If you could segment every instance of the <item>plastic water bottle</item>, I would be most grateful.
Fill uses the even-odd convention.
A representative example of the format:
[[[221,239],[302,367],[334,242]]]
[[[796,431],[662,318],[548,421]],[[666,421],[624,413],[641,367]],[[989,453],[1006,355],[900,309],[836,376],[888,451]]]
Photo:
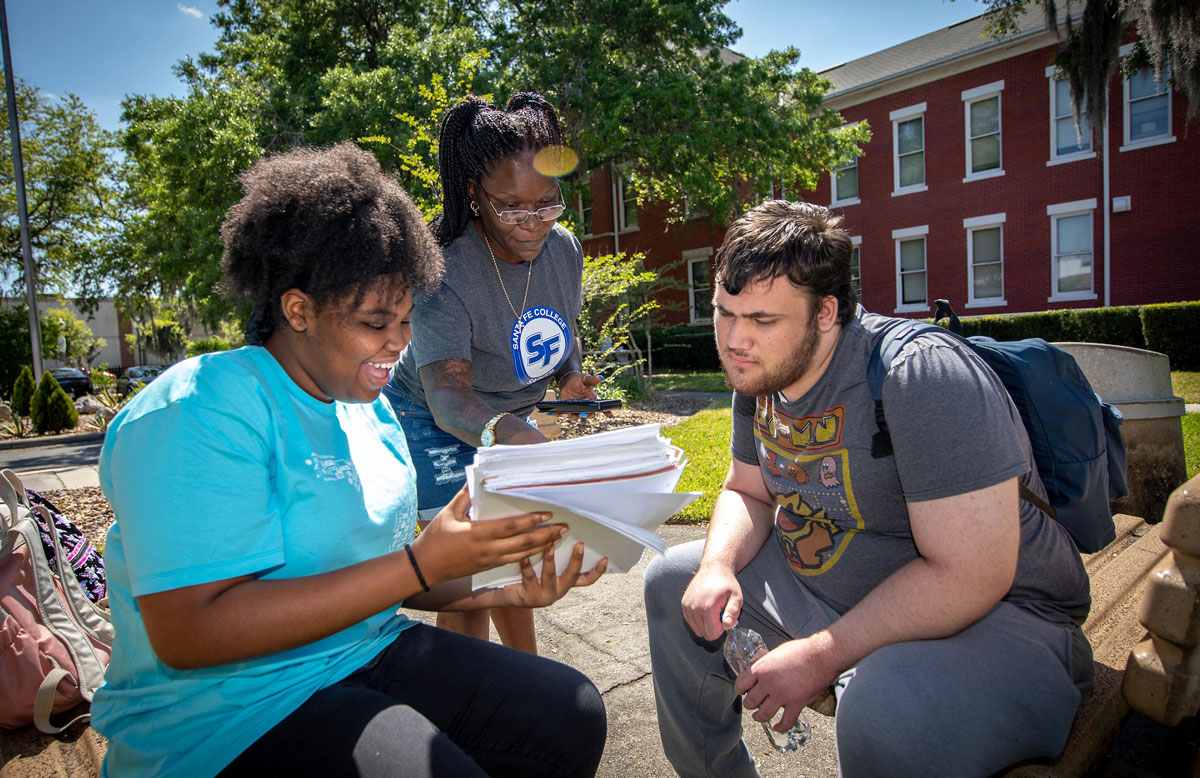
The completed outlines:
[[[767,653],[768,649],[760,634],[753,630],[735,625],[726,630],[726,638],[723,651],[725,658],[734,672],[740,675],[756,661]],[[810,740],[812,733],[811,726],[803,710],[792,728],[786,732],[778,732],[770,726],[782,716],[782,709],[772,722],[761,722],[771,744],[780,753],[791,753],[796,751]]]

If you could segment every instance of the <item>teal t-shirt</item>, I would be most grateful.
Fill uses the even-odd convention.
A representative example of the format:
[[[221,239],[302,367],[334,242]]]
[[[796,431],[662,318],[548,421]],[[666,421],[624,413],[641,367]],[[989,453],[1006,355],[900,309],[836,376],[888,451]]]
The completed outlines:
[[[336,682],[364,665],[412,623],[391,609],[320,641],[279,654],[213,668],[179,671],[160,663],[149,642],[135,597],[245,575],[271,579],[326,573],[400,548],[414,536],[416,511],[415,477],[404,436],[386,399],[367,404],[323,403],[301,390],[263,347],[248,347],[189,359],[173,367],[141,391],[111,423],[100,457],[100,484],[116,515],[104,551],[116,641],[105,684],[97,691],[92,708],[94,726],[110,740],[103,773],[110,776],[212,776],[318,690]]]

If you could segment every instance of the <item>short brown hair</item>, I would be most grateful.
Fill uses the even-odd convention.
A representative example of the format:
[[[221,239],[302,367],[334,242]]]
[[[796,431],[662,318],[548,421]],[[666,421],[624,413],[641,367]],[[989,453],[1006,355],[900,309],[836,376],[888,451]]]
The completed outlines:
[[[839,302],[838,321],[844,325],[854,317],[858,300],[852,281],[850,261],[853,247],[849,235],[840,228],[843,218],[834,215],[826,208],[809,203],[774,200],[765,202],[749,210],[731,225],[716,256],[716,280],[730,294],[737,295],[747,285],[784,276],[795,285],[808,288],[819,298],[830,294]]]

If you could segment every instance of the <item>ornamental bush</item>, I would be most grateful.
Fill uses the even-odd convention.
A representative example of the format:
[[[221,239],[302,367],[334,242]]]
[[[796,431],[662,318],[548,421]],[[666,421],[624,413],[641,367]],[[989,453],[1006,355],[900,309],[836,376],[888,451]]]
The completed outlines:
[[[35,430],[40,433],[53,432],[74,428],[78,422],[79,416],[71,399],[61,387],[50,372],[46,371],[33,394],[30,404],[30,417]]]
[[[30,366],[24,366],[18,375],[13,386],[11,407],[14,415],[26,416],[30,415],[30,409],[31,399],[35,391],[36,387]]]

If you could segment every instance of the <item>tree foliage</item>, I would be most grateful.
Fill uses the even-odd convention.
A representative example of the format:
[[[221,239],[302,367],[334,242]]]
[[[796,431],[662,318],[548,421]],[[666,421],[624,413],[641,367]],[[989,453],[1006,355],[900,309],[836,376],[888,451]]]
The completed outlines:
[[[145,353],[149,352],[168,363],[173,363],[185,356],[190,325],[187,314],[168,304],[159,303],[150,305],[141,311],[132,323],[132,332],[125,336],[127,343],[131,349]]]
[[[122,295],[135,303],[157,296],[195,301],[208,324],[230,313],[211,295],[218,275],[220,217],[239,195],[235,175],[261,154],[301,143],[323,145],[349,138],[370,140],[383,166],[394,172],[430,214],[436,206],[435,127],[441,111],[468,91],[493,95],[498,103],[523,88],[542,92],[560,108],[568,138],[590,169],[612,163],[628,165],[640,199],[690,203],[725,219],[742,209],[739,182],[765,177],[810,188],[833,163],[850,158],[869,135],[862,127],[840,130],[841,118],[820,106],[827,83],[797,64],[799,53],[793,48],[752,61],[729,52],[741,32],[722,10],[727,0],[498,0],[490,3],[404,0],[220,0],[213,22],[221,33],[214,52],[177,66],[189,92],[184,98],[130,97],[125,104],[125,147],[131,166],[127,224],[111,268],[121,279]]]
[[[112,153],[117,139],[101,128],[94,114],[73,93],[54,99],[17,78],[15,86],[30,236],[38,290],[78,295],[88,302],[103,294],[100,271],[101,236],[112,228],[117,187]],[[9,126],[5,121],[0,132],[0,280],[1,292],[23,296],[26,288]]]
[[[106,339],[95,336],[88,325],[73,312],[65,308],[52,308],[43,313],[40,321],[44,358],[59,358],[82,369],[90,371],[91,364],[107,344]],[[60,352],[56,343],[60,336],[64,338],[65,350]]]
[[[11,402],[12,413],[16,416],[29,416],[31,400],[36,388],[31,368],[24,364],[13,383]]]
[[[80,418],[71,400],[50,372],[45,371],[30,400],[30,417],[35,430],[40,433],[53,432],[74,428]]]
[[[1078,20],[1073,16],[1079,4],[1066,0],[988,0],[988,29],[996,38],[1019,31],[1019,18],[1037,4],[1042,7],[1047,28],[1058,36],[1061,44],[1056,59],[1057,68],[1069,82],[1077,121],[1085,112],[1091,127],[1104,127],[1109,80],[1120,65],[1129,73],[1151,64],[1160,80],[1167,74],[1188,99],[1188,119],[1194,117],[1200,107],[1200,4],[1192,0],[1088,0]],[[1119,54],[1125,27],[1130,18],[1134,19],[1140,40],[1130,55],[1122,60]]]

